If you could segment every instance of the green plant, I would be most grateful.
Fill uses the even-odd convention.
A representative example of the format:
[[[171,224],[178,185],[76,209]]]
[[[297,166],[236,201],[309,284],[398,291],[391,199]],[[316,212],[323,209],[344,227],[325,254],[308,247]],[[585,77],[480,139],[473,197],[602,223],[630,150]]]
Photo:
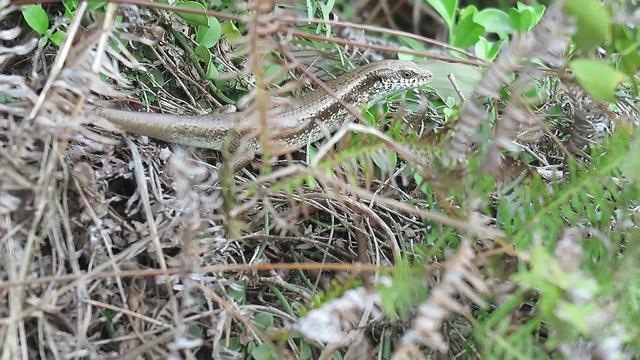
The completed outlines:
[[[49,28],[50,19],[47,13],[41,5],[28,5],[22,8],[22,15],[26,23],[37,33],[43,36],[39,42],[39,46],[44,46],[49,40],[56,45],[59,46],[67,33],[59,29],[55,29]]]
[[[16,54],[4,68],[17,71],[0,85],[0,112],[10,111],[0,129],[0,167],[9,175],[0,178],[0,225],[8,234],[0,243],[3,251],[21,258],[0,262],[0,289],[11,296],[1,311],[7,319],[0,342],[5,354],[56,353],[49,339],[80,351],[75,334],[82,332],[95,356],[113,356],[114,346],[144,352],[135,332],[154,346],[142,356],[206,356],[211,353],[264,360],[280,358],[369,358],[352,354],[358,348],[383,359],[415,359],[434,349],[449,358],[551,359],[593,357],[624,359],[640,355],[640,257],[640,153],[637,72],[640,67],[640,30],[625,16],[630,2],[585,0],[509,2],[481,1],[425,0],[442,18],[448,33],[445,62],[429,59],[432,43],[394,31],[366,31],[365,35],[412,52],[397,54],[400,59],[423,61],[437,76],[429,86],[389,97],[377,106],[358,109],[363,122],[339,133],[339,143],[310,144],[305,152],[277,158],[265,155],[259,171],[254,164],[233,175],[226,172],[207,151],[188,151],[153,141],[127,140],[127,147],[113,146],[120,136],[84,123],[92,117],[74,118],[77,104],[110,92],[81,88],[95,79],[91,61],[68,61],[51,88],[33,88],[21,75],[40,68],[24,65],[41,63]],[[150,65],[144,72],[114,66],[101,74],[109,86],[124,78],[137,80],[145,106],[177,111],[186,97],[190,106],[206,110],[249,94],[249,105],[266,111],[271,95],[290,95],[289,80],[303,79],[306,71],[327,80],[365,61],[351,38],[324,22],[338,9],[343,20],[354,21],[356,5],[348,0],[309,0],[294,7],[296,22],[268,16],[261,20],[298,32],[281,49],[253,27],[255,23],[180,12],[152,18],[168,32],[158,44],[127,47],[126,34],[113,30],[110,47]],[[67,0],[60,5],[29,5],[15,15],[41,36],[39,54],[50,56],[61,39],[80,2]],[[232,0],[214,2],[180,1],[175,4],[201,11],[212,9],[250,19],[255,13],[236,9]],[[35,123],[24,116],[24,106],[42,94],[47,96]],[[105,9],[105,2],[91,2],[81,27]],[[226,81],[224,72],[249,69],[253,74]],[[372,22],[403,13],[393,6]],[[120,65],[118,57],[105,53],[104,65]],[[280,63],[280,57],[295,57],[303,66]],[[128,197],[118,191],[123,183],[137,193]],[[124,16],[118,26],[135,28]],[[297,28],[306,16],[319,18]],[[183,49],[185,59],[171,59]],[[249,38],[262,45],[251,49]]]
[[[538,23],[544,12],[545,7],[539,4],[532,6],[518,2],[516,6],[505,11],[495,8],[488,8],[480,10],[473,4],[459,9],[457,0],[424,0],[437,11],[447,25],[449,32],[449,43],[454,46],[462,48],[475,47],[476,55],[489,60],[494,60],[501,48],[508,40],[511,35],[529,31]],[[488,40],[485,34],[496,34],[500,40],[494,41]]]

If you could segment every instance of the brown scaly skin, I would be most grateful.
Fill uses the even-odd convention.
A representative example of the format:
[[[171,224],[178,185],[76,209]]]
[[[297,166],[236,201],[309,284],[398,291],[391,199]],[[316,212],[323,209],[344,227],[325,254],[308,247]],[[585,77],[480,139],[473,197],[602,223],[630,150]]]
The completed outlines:
[[[274,108],[268,111],[267,118],[270,127],[272,140],[289,149],[298,149],[321,139],[328,133],[335,132],[345,121],[351,121],[355,118],[341,103],[341,101],[359,110],[364,103],[374,103],[392,94],[425,85],[432,80],[433,74],[417,63],[403,60],[385,60],[362,66],[326,84],[332,89],[333,94],[320,90],[311,91],[287,105]],[[221,150],[225,139],[233,129],[242,134],[255,130],[258,120],[255,112],[243,112],[194,116],[183,116],[164,114],[153,114],[96,107],[91,109],[97,115],[106,119],[117,125],[124,131],[146,136],[165,141],[191,146]],[[243,148],[242,160],[250,159],[263,151],[257,139],[252,138]]]

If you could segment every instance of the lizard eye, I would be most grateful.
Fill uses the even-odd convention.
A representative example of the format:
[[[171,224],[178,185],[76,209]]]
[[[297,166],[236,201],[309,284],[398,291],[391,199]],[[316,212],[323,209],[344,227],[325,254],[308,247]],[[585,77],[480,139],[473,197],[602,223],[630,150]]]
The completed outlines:
[[[400,71],[402,72],[400,73],[403,78],[408,79],[412,77],[412,72],[408,70],[402,70],[404,71]]]

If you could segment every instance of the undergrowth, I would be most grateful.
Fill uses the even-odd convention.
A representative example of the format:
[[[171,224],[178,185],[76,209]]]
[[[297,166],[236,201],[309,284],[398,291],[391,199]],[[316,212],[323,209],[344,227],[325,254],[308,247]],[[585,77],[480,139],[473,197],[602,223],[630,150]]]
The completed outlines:
[[[640,231],[640,155],[637,70],[640,66],[638,4],[634,1],[563,0],[524,3],[444,0],[409,2],[368,1],[244,2],[231,1],[113,2],[10,3],[0,0],[0,254],[0,351],[3,358],[392,359],[449,358],[508,359],[632,359],[640,355]],[[321,141],[294,152],[281,151],[270,138],[287,124],[271,124],[269,115],[274,106],[297,106],[294,99],[361,65],[387,58],[419,61],[436,75],[429,86],[413,89],[355,111],[355,120]],[[255,122],[251,133],[267,151],[236,173],[230,165],[234,150],[228,146],[220,152],[189,148],[123,133],[91,111],[91,105],[179,114],[218,112],[231,103]]]

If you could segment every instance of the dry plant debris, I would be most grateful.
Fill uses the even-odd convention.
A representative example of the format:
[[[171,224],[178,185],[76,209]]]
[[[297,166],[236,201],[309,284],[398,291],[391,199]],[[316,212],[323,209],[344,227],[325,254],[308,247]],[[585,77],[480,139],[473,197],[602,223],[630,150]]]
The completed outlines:
[[[0,0],[0,358],[5,359],[53,358],[284,359],[554,358],[581,359],[631,359],[639,354],[640,253],[640,142],[638,138],[639,9],[635,1],[562,0],[502,7],[445,0],[410,1],[202,2],[150,3],[145,1],[18,3]],[[436,77],[430,86],[405,92],[356,113],[357,120],[300,152],[284,152],[270,140],[269,108],[295,105],[295,97],[307,91],[326,91],[325,82],[366,63],[390,58],[425,60]],[[90,111],[92,105],[176,114],[198,114],[239,110],[256,113],[260,130],[254,134],[267,152],[236,173],[226,160],[231,153],[188,148],[125,133]]]

